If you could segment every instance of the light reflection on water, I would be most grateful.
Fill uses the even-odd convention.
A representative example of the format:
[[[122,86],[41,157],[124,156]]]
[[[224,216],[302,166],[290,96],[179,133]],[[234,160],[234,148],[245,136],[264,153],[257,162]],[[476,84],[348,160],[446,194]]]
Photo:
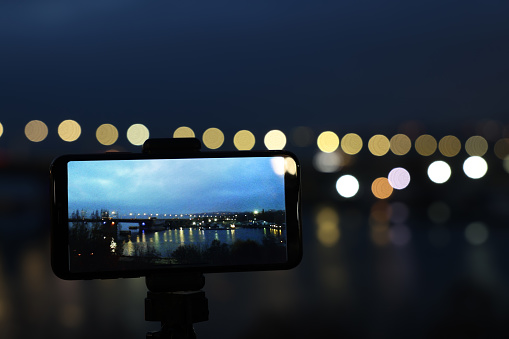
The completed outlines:
[[[277,229],[255,228],[222,229],[202,230],[193,228],[182,228],[178,229],[171,229],[155,232],[142,232],[140,233],[136,230],[131,230],[131,237],[124,240],[123,254],[129,256],[148,250],[148,245],[163,256],[170,256],[172,252],[180,246],[189,244],[194,245],[203,250],[209,247],[214,240],[230,245],[239,240],[253,240],[261,244],[263,243],[263,239],[269,236],[273,236],[280,241],[286,242],[286,230]],[[122,225],[122,229],[127,229],[128,225]]]

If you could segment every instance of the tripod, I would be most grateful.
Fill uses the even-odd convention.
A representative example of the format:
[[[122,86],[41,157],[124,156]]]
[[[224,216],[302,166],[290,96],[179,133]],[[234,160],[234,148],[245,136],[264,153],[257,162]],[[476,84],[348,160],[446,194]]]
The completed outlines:
[[[145,321],[161,321],[161,327],[159,331],[147,333],[146,339],[193,339],[197,337],[194,331],[193,324],[198,322],[207,321],[209,313],[208,308],[208,301],[202,289],[205,283],[205,276],[200,272],[191,272],[187,273],[177,273],[161,275],[152,275],[146,276],[147,296],[145,300]],[[200,140],[193,138],[165,138],[161,139],[149,139],[144,143],[142,152],[147,154],[162,153],[176,153],[184,151],[198,152],[201,147]]]
[[[205,277],[200,273],[187,273],[183,274],[176,274],[169,276],[146,276],[146,284],[148,289],[147,296],[145,300],[145,321],[161,321],[161,328],[158,332],[148,332],[145,339],[193,339],[197,337],[194,331],[193,324],[198,322],[207,321],[209,313],[208,308],[208,301],[204,292],[200,290],[205,285]]]

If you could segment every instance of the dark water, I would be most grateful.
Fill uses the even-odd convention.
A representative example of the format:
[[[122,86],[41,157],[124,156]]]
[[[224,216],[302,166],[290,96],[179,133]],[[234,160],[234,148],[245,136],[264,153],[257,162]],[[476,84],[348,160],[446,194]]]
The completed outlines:
[[[180,246],[189,244],[198,246],[200,248],[205,249],[209,247],[213,240],[218,240],[222,243],[231,244],[238,240],[253,240],[261,244],[264,238],[271,236],[278,240],[286,243],[286,230],[282,229],[262,228],[246,228],[228,229],[202,230],[195,228],[183,228],[154,232],[139,232],[136,230],[132,230],[130,239],[126,239],[123,248],[123,254],[130,256],[139,251],[147,250],[149,246],[154,249],[163,256],[170,256],[172,252]],[[121,230],[127,230],[129,226],[134,226],[136,225],[121,224]]]

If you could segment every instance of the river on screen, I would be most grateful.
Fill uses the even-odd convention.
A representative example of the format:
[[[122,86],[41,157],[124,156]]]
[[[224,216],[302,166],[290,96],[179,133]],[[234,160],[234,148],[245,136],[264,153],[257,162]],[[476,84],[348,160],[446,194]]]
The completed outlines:
[[[253,240],[262,245],[264,238],[274,238],[279,242],[286,244],[286,229],[282,228],[245,228],[209,229],[189,228],[183,228],[171,229],[153,232],[147,232],[136,230],[131,230],[131,236],[124,238],[123,255],[128,256],[133,256],[142,251],[146,250],[148,245],[164,257],[169,257],[173,251],[182,245],[194,245],[201,249],[205,249],[209,247],[214,240],[230,245],[237,241]],[[120,231],[127,231],[131,227],[137,226],[137,224],[121,223]]]

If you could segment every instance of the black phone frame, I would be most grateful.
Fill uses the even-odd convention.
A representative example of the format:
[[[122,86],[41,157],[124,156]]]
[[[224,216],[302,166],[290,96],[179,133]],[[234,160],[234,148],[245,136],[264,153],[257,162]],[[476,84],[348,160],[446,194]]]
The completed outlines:
[[[114,152],[91,154],[82,154],[66,155],[59,157],[52,162],[50,169],[51,193],[51,265],[54,272],[58,277],[68,280],[97,279],[109,279],[139,277],[157,274],[165,274],[191,272],[211,273],[226,272],[261,271],[291,269],[299,264],[302,258],[301,194],[301,173],[299,161],[295,154],[284,150],[268,151],[235,151],[231,152],[217,151],[208,151],[204,152],[188,151],[161,153],[132,153]],[[176,266],[151,269],[127,271],[128,270],[92,272],[71,272],[69,265],[70,255],[68,245],[69,236],[67,198],[67,162],[72,161],[107,160],[157,159],[202,158],[257,157],[273,157],[276,156],[290,157],[296,162],[296,175],[285,173],[285,193],[287,248],[287,263],[274,263],[239,265],[213,266]]]

